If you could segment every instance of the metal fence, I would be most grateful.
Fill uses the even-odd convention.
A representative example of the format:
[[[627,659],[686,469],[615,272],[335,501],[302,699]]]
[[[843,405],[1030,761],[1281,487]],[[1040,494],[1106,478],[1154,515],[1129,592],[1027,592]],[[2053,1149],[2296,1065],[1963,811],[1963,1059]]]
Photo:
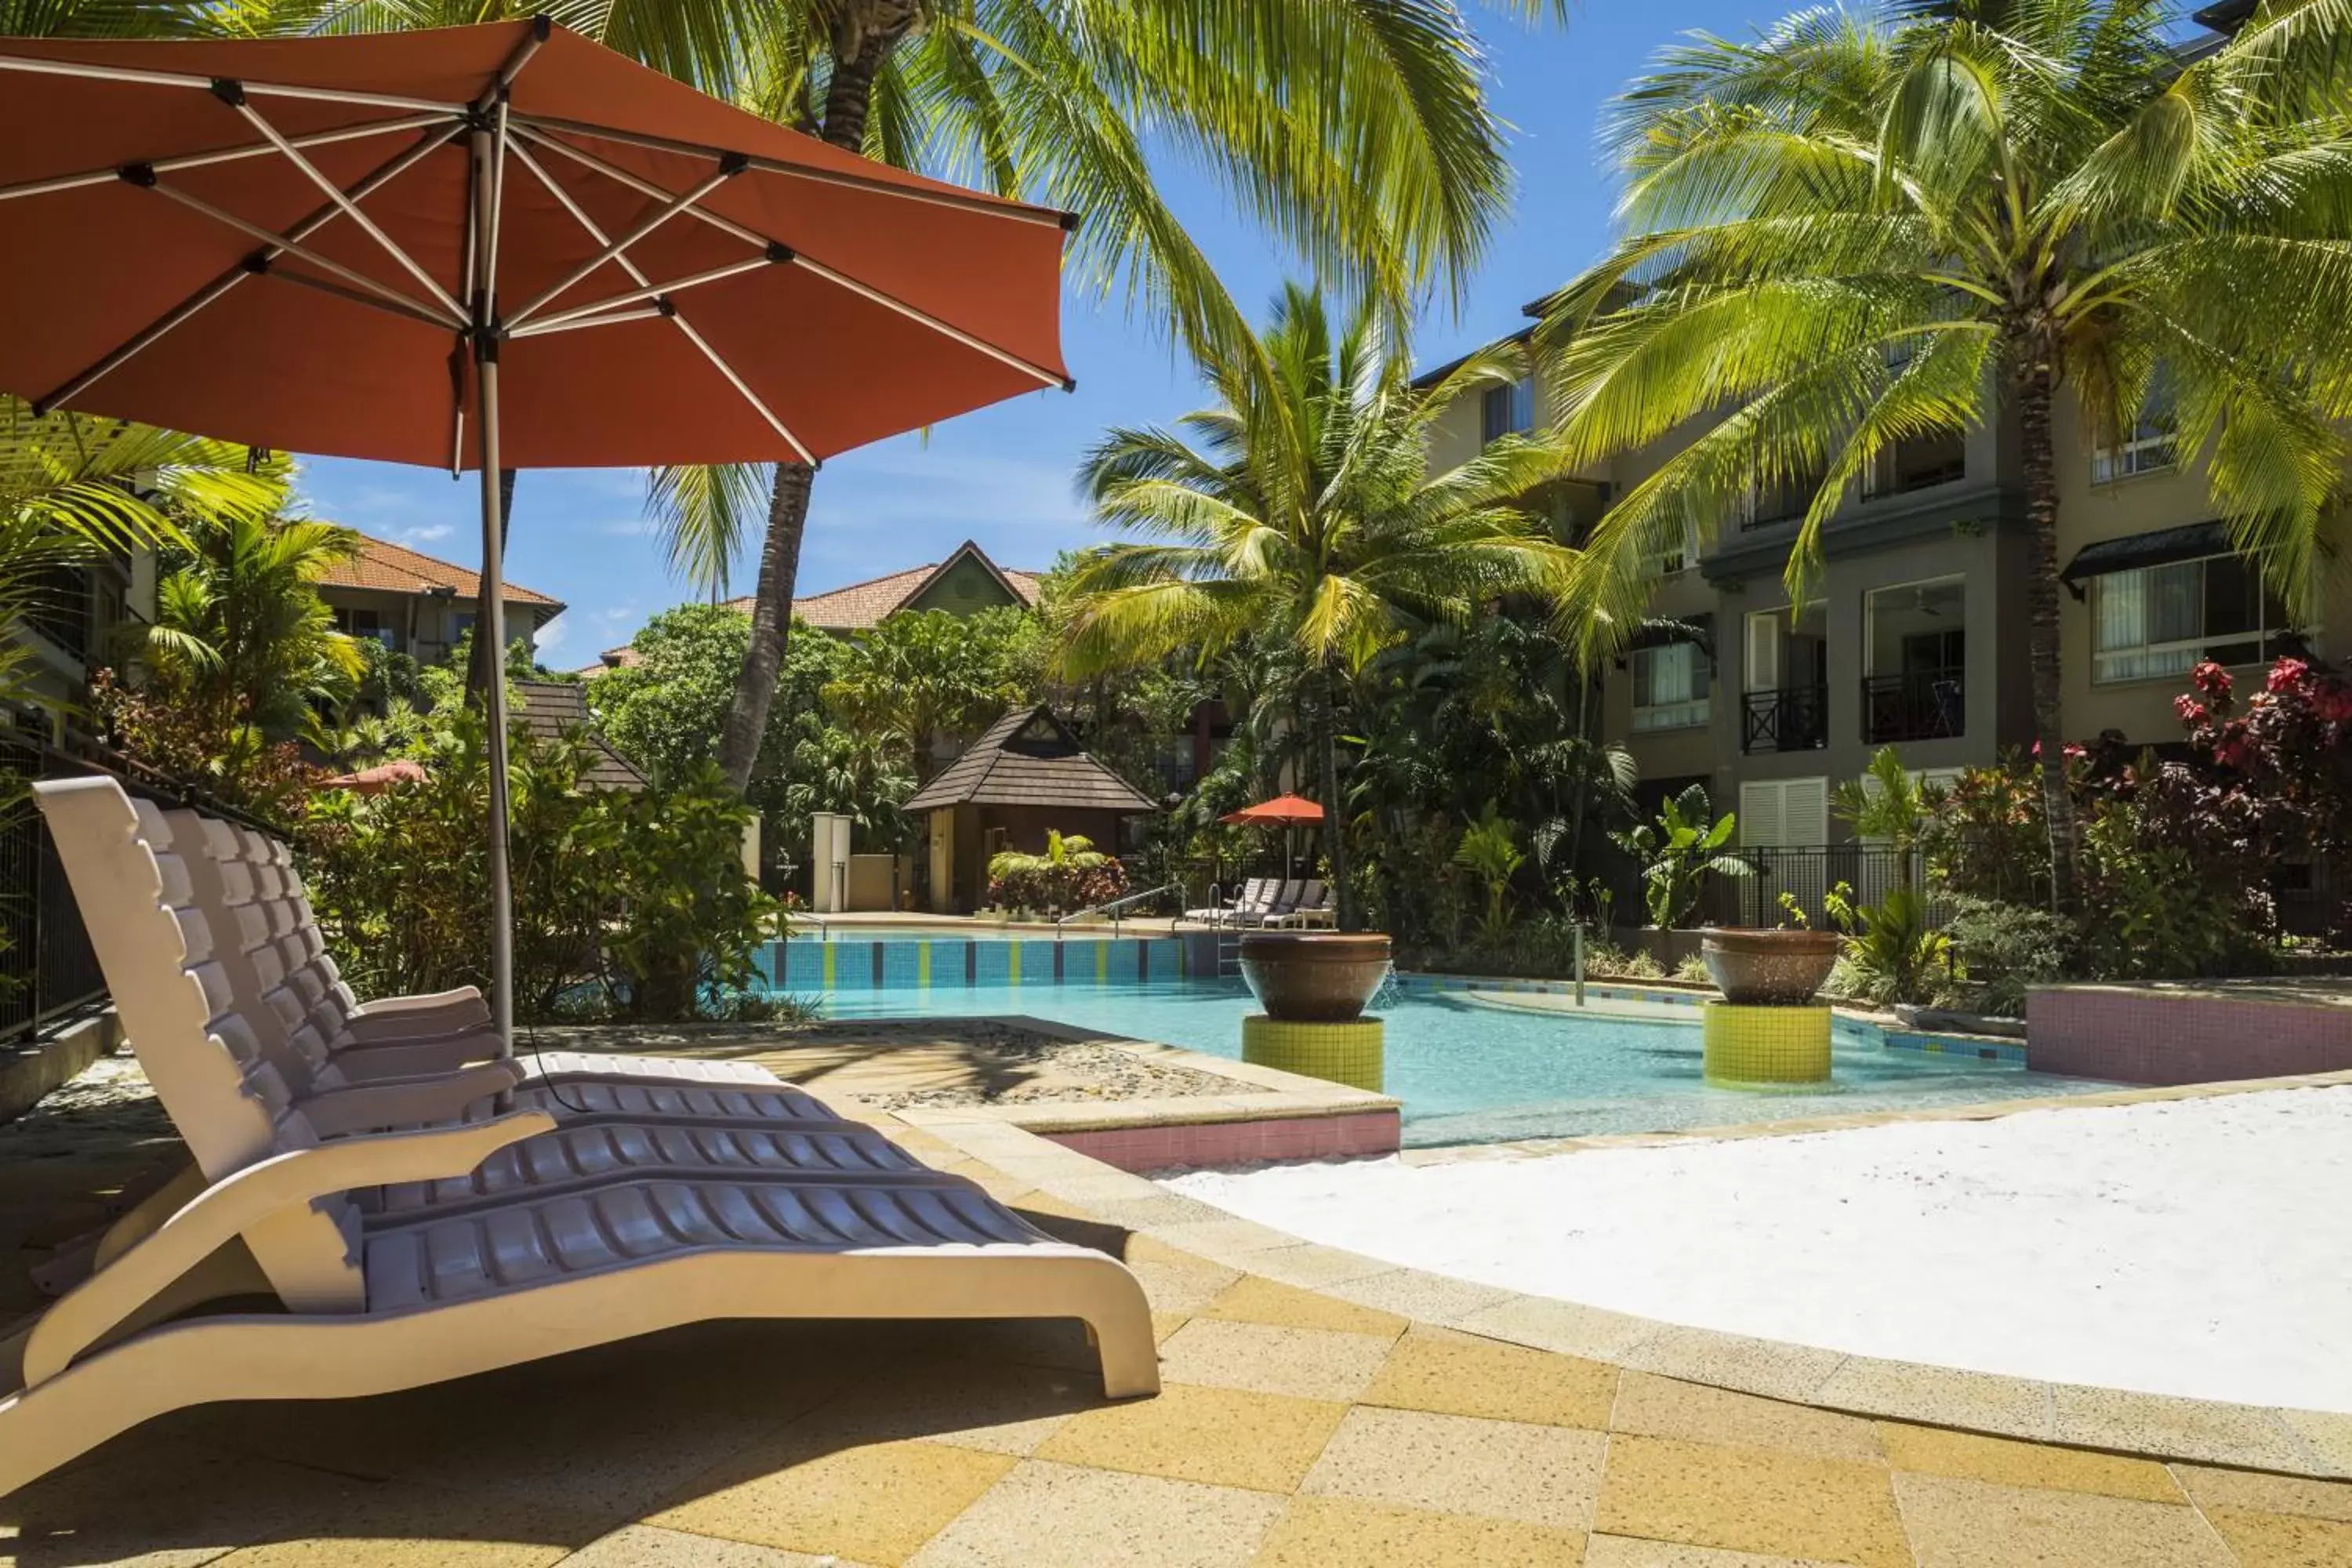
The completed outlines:
[[[1826,928],[1825,902],[1829,892],[1844,885],[1853,904],[1875,904],[1906,881],[1902,855],[1884,845],[1856,841],[1827,847],[1743,848],[1736,856],[1752,868],[1747,877],[1710,876],[1703,888],[1699,922],[1725,926],[1771,927],[1788,921],[1783,897],[1786,893],[1814,928]],[[1928,910],[1930,924],[1940,925],[1948,916],[1948,900],[1930,896]],[[1912,855],[1908,884],[1924,889],[1927,883],[1920,856]]]
[[[56,745],[37,732],[17,726],[0,712],[0,1046],[12,1045],[104,1004],[107,989],[70,887],[28,786],[37,780],[86,775],[114,776],[129,792],[170,807],[190,806],[264,827],[269,826],[109,751],[88,737],[69,736],[68,746]]]

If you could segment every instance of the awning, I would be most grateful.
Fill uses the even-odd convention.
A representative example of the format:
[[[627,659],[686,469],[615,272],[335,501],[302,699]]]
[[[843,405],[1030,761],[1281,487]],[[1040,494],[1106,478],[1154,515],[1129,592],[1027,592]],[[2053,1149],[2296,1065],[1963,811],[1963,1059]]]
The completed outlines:
[[[2072,584],[2084,579],[2230,552],[2232,547],[2226,528],[2219,520],[2201,522],[2097,542],[2081,548],[2060,574],[2060,581]]]

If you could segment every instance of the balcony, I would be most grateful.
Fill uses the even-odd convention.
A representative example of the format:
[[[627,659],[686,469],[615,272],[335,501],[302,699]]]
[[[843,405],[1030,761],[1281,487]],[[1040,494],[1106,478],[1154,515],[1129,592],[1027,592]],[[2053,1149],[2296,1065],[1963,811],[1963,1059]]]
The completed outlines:
[[[1962,668],[1953,667],[1885,677],[1865,677],[1863,681],[1864,739],[1870,744],[1959,737],[1965,730],[1965,687]]]
[[[1742,750],[1748,752],[1801,751],[1823,748],[1827,743],[1827,689],[1826,683],[1747,693],[1743,696]]]

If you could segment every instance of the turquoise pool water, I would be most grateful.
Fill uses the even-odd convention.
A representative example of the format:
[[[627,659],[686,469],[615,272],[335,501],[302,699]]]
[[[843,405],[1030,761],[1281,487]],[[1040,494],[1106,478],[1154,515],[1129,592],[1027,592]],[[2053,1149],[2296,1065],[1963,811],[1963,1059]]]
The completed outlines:
[[[2116,1085],[2032,1073],[2007,1064],[1885,1049],[1870,1026],[1840,1019],[1834,1035],[1832,1084],[1797,1091],[1734,1090],[1707,1085],[1701,1073],[1699,1028],[1692,1023],[1530,1013],[1457,993],[1410,993],[1387,1005],[1386,1090],[1402,1100],[1403,1142],[1416,1146],[1706,1127],[1834,1113],[1950,1105],[2099,1090]],[[1146,984],[988,986],[832,992],[821,998],[826,1016],[841,1017],[1022,1014],[1238,1058],[1241,1018],[1256,1005],[1240,983],[1164,982]]]

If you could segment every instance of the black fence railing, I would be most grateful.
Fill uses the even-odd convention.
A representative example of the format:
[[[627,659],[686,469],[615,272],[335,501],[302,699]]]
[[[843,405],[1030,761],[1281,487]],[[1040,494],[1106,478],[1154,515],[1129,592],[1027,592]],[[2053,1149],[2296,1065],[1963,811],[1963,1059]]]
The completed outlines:
[[[1781,896],[1788,894],[1811,926],[1826,929],[1826,897],[1843,883],[1855,904],[1875,904],[1905,883],[1925,890],[1927,882],[1922,858],[1914,853],[1906,868],[1904,857],[1885,845],[1857,841],[1834,846],[1743,848],[1734,853],[1752,868],[1747,877],[1713,876],[1706,879],[1696,923],[1749,927],[1772,927],[1790,921]],[[1930,895],[1929,923],[1939,926],[1949,916],[1946,900]]]
[[[103,1004],[108,993],[67,877],[28,787],[38,780],[89,775],[112,776],[130,793],[169,807],[191,806],[275,831],[279,831],[78,735],[65,747],[0,715],[0,1045],[13,1044]]]
[[[1864,740],[1871,743],[1958,737],[1965,732],[1965,689],[1962,670],[1958,667],[1863,679]]]
[[[1823,748],[1827,743],[1827,689],[1825,684],[1745,693],[1742,700],[1742,748],[1744,752],[1786,752]]]

